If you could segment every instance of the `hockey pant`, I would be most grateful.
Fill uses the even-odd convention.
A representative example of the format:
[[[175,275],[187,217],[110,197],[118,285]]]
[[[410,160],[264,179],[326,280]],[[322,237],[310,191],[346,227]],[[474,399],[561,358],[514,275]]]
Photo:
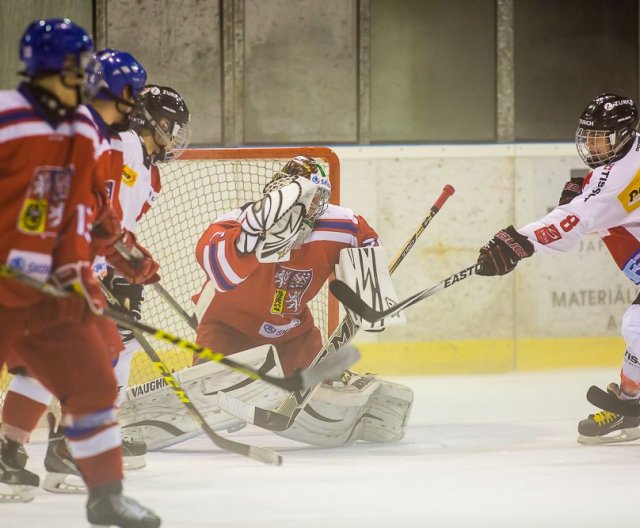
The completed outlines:
[[[625,341],[626,348],[623,358],[621,372],[621,388],[624,393],[628,395],[637,395],[640,391],[640,294],[632,305],[626,310],[622,318],[621,333]]]
[[[267,344],[273,344],[277,349],[283,371],[286,376],[293,374],[296,370],[308,367],[322,347],[322,338],[319,330],[315,326],[295,337],[286,341],[276,340],[272,343],[259,336],[252,336],[240,333],[236,330],[224,324],[217,322],[201,323],[197,329],[197,343],[207,347],[218,353],[229,355]],[[194,360],[198,361],[196,356]]]
[[[11,360],[21,363],[43,386],[60,400],[63,416],[63,424],[70,451],[77,463],[89,488],[122,480],[122,457],[120,447],[121,442],[114,406],[117,391],[112,362],[122,347],[115,325],[89,313],[82,322],[56,320],[58,309],[56,299],[46,299],[36,305],[25,308],[12,308],[0,307],[0,333],[3,337],[2,362],[10,352],[16,356]]]

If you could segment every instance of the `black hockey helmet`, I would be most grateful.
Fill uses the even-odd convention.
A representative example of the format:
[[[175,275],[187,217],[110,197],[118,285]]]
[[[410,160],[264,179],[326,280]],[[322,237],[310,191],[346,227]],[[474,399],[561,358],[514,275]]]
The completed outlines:
[[[146,129],[152,133],[155,142],[161,148],[161,153],[155,156],[155,161],[163,162],[178,158],[189,143],[190,133],[190,113],[184,100],[174,89],[165,86],[147,85],[141,92],[131,116],[132,128],[139,133]]]
[[[636,129],[638,122],[638,111],[636,105],[632,99],[609,93],[605,93],[595,98],[580,115],[578,127],[576,131],[576,145],[579,155],[589,167],[595,168],[617,160],[623,157],[629,150],[637,133]]]

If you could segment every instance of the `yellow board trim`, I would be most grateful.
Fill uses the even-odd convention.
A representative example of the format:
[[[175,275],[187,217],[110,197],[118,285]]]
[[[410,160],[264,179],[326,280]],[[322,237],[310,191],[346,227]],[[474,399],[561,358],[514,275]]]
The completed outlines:
[[[354,370],[377,373],[384,375],[414,375],[504,372],[542,370],[568,368],[607,367],[616,368],[620,366],[624,349],[624,340],[619,337],[592,337],[584,338],[522,339],[514,341],[510,339],[496,340],[475,340],[365,344],[357,345],[362,354],[361,360],[354,366]]]

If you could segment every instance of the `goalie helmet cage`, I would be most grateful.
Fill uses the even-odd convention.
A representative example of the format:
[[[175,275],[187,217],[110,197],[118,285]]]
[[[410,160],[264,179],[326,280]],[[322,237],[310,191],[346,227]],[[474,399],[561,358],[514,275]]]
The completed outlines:
[[[312,157],[322,164],[332,183],[331,203],[340,204],[340,168],[338,156],[329,148],[288,146],[256,148],[215,148],[187,149],[180,158],[159,165],[162,188],[158,201],[144,217],[137,229],[137,235],[142,245],[148,248],[161,265],[160,273],[162,285],[189,314],[193,313],[192,296],[199,292],[206,278],[195,258],[195,247],[198,239],[211,222],[221,214],[260,197],[263,189],[274,173],[293,157],[300,155]],[[142,315],[144,321],[184,338],[194,340],[196,332],[150,287],[146,287]],[[338,324],[338,305],[325,285],[310,305],[316,324],[320,328],[324,341]],[[190,354],[153,339],[153,345],[166,363],[175,371],[191,366],[192,359]],[[135,385],[160,377],[144,353],[140,351],[134,356],[129,384]],[[10,377],[5,372],[0,375],[0,403],[1,407]]]

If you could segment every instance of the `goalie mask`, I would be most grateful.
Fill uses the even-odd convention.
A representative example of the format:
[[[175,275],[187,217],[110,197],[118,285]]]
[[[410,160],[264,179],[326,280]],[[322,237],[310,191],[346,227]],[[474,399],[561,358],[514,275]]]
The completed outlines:
[[[576,134],[576,147],[581,158],[589,167],[593,169],[621,159],[629,150],[637,133],[635,129],[638,123],[638,113],[635,103],[631,99],[612,94],[602,94],[593,100],[581,114]]]
[[[279,189],[289,184],[299,177],[303,177],[315,184],[317,188],[316,193],[305,215],[304,222],[307,226],[312,227],[315,221],[327,208],[331,194],[331,184],[321,165],[312,158],[305,156],[296,156],[284,165],[280,171],[276,172],[271,180],[264,188],[263,193],[266,194]]]
[[[190,136],[190,113],[183,98],[172,88],[154,85],[148,85],[142,91],[131,116],[132,128],[139,133],[146,129],[151,133],[156,144],[160,148],[160,153],[153,156],[153,161],[164,162],[177,159],[188,145]]]

